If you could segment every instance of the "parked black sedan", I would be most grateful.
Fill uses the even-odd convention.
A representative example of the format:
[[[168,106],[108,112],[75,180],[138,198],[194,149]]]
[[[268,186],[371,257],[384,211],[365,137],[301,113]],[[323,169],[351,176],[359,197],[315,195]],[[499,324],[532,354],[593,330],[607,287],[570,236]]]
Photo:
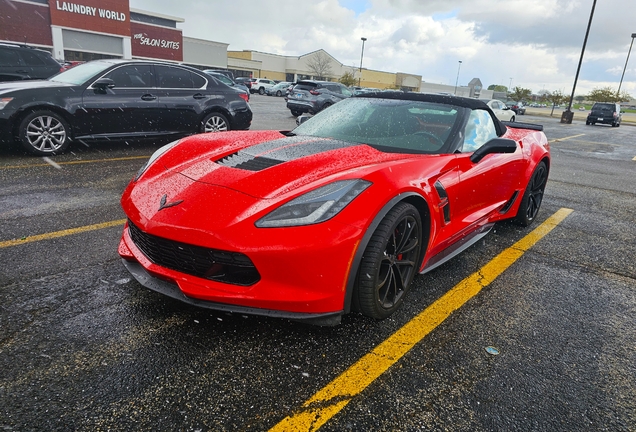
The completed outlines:
[[[72,141],[87,140],[143,138],[181,136],[197,133],[250,128],[252,113],[244,95],[208,75],[190,67],[159,62],[110,59],[87,62],[45,80],[0,83],[0,141],[18,141],[30,152],[37,155],[50,155],[64,152]]]

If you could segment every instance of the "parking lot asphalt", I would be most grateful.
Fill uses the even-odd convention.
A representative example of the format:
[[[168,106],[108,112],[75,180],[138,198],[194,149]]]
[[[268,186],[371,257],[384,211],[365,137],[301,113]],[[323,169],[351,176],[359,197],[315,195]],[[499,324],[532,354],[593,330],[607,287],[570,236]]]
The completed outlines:
[[[417,277],[406,306],[391,318],[379,322],[356,314],[347,315],[339,327],[315,327],[282,320],[206,311],[190,307],[146,290],[130,278],[116,252],[124,216],[118,202],[121,192],[141,164],[161,144],[116,142],[74,147],[72,152],[47,161],[0,148],[0,306],[0,430],[73,431],[181,430],[186,431],[290,430],[361,431],[562,431],[636,431],[636,261],[635,186],[636,140],[631,127],[587,126],[578,120],[567,126],[555,118],[525,115],[523,121],[543,124],[553,150],[550,177],[539,221],[527,230],[505,222],[467,251],[432,272]],[[252,95],[253,129],[292,129],[295,123],[281,98]]]

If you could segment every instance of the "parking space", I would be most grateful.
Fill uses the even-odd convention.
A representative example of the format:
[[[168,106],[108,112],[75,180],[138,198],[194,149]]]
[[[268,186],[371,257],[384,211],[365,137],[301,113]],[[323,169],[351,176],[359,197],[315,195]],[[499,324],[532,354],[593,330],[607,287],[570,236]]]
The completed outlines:
[[[632,328],[636,318],[636,187],[633,180],[636,139],[631,126],[611,127],[560,124],[558,118],[527,115],[519,120],[543,124],[553,152],[550,178],[538,223],[539,232],[504,223],[463,254],[433,271],[417,277],[407,305],[392,317],[381,322],[352,313],[338,327],[314,327],[284,320],[208,311],[181,304],[141,288],[121,265],[116,249],[124,220],[118,201],[126,184],[159,143],[109,143],[77,146],[72,152],[47,161],[4,149],[0,154],[0,261],[0,329],[0,426],[5,430],[231,430],[454,430],[636,430],[636,335]],[[296,124],[282,98],[252,95],[250,104],[255,114],[252,129],[291,130]]]

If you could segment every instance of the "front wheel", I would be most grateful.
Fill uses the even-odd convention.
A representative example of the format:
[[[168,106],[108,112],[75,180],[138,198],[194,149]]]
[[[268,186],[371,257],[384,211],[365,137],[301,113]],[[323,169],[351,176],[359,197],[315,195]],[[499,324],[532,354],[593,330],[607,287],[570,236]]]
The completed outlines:
[[[303,112],[301,111],[295,110],[291,110],[291,114],[295,117],[297,117],[303,114]]]
[[[200,132],[205,133],[226,131],[230,129],[228,120],[223,114],[214,112],[209,114],[205,117],[201,123]]]
[[[530,225],[535,219],[539,211],[541,205],[548,176],[548,172],[546,164],[543,161],[538,164],[533,173],[524,193],[515,221],[519,224],[525,227]]]
[[[33,154],[40,156],[48,156],[62,153],[67,149],[70,144],[70,139],[69,134],[70,128],[68,124],[62,117],[55,113],[50,111],[35,111],[26,116],[19,125],[19,140],[23,147]]]
[[[415,207],[407,203],[400,203],[389,212],[378,226],[365,250],[358,272],[354,294],[354,308],[367,316],[378,319],[383,319],[393,314],[401,305],[417,272],[422,246],[422,228],[420,214]]]
[[[282,93],[279,89],[276,93],[277,98],[278,97],[281,97],[282,95]]]
[[[515,122],[515,116],[512,116],[510,120],[510,122]]]
[[[265,90],[262,86],[261,88],[259,88],[258,92],[260,95],[264,95],[265,94]]]

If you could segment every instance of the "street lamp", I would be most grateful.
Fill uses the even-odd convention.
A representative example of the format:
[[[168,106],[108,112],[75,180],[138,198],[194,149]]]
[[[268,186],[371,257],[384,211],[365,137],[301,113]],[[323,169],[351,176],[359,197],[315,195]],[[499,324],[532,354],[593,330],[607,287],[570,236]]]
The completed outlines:
[[[571,96],[567,110],[562,113],[561,122],[567,124],[571,124],[573,119],[574,114],[571,109],[579,74],[581,67],[586,45],[588,38],[591,25],[597,0],[594,0],[592,6],[587,28],[583,44],[580,58],[576,73]]]
[[[512,83],[513,79],[511,76],[509,84],[509,92],[512,91]]]
[[[361,36],[362,43],[361,58],[360,62],[359,77],[359,88],[361,85],[362,65],[363,59],[364,48],[364,44],[367,39],[368,38],[362,37]]]
[[[461,66],[462,62],[463,61],[458,61],[458,69],[455,88],[454,94],[456,95],[456,92],[458,84],[458,80]]]
[[[618,88],[617,95],[618,98],[620,98],[620,90],[623,80],[627,66],[632,47],[635,36],[636,38],[636,33],[632,33],[631,35],[632,39],[630,45],[630,46],[624,68],[621,78]]]

